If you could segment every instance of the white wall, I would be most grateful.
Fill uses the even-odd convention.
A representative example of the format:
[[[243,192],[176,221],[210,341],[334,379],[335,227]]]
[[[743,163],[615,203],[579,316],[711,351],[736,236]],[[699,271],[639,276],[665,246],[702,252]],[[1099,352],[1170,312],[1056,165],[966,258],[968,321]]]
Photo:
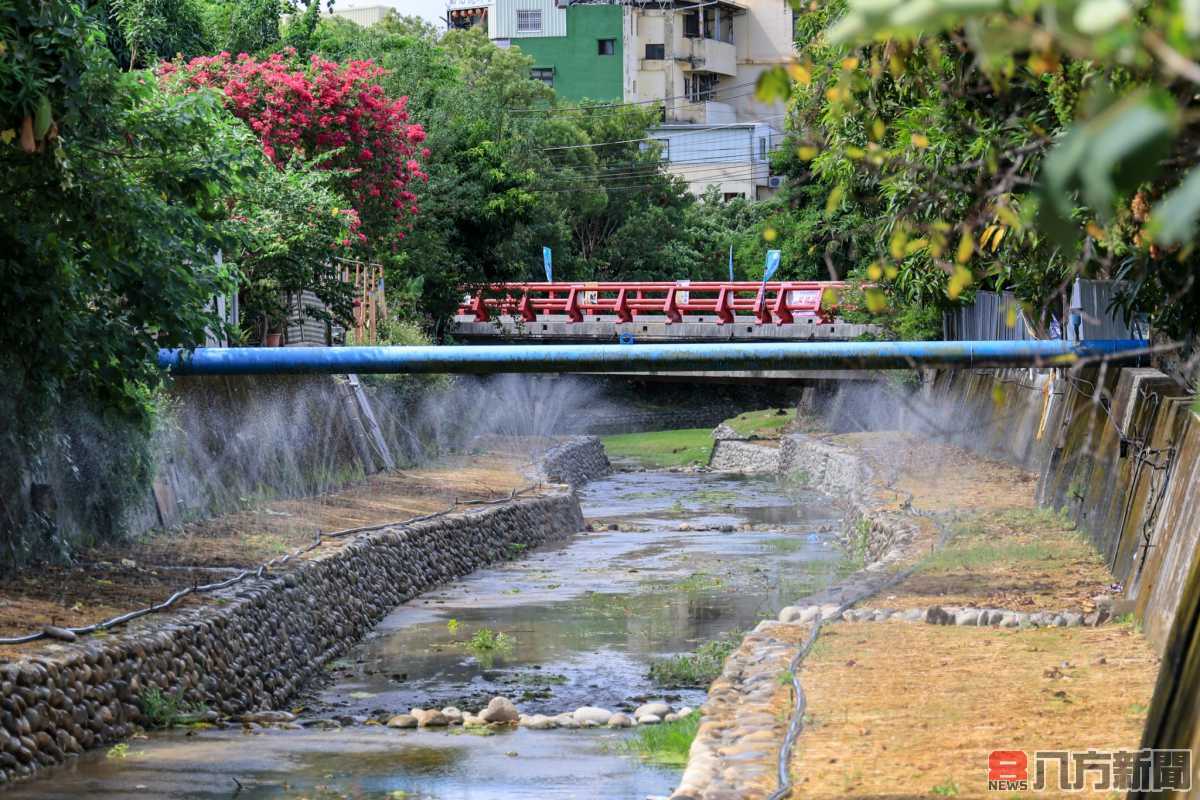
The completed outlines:
[[[559,8],[555,0],[495,0],[494,27],[489,19],[489,35],[493,38],[513,39],[519,38],[567,36],[566,12],[565,8]],[[517,10],[540,10],[542,14],[542,30],[538,32],[519,32],[517,28]]]

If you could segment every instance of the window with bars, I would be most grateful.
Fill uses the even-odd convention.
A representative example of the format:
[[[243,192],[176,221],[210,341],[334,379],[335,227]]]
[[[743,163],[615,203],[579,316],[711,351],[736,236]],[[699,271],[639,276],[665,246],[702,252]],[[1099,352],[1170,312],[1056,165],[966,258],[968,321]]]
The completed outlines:
[[[542,14],[541,10],[517,10],[517,31],[521,33],[542,32]]]
[[[554,87],[554,67],[533,67],[530,72],[530,77],[535,80],[539,80],[549,86]]]

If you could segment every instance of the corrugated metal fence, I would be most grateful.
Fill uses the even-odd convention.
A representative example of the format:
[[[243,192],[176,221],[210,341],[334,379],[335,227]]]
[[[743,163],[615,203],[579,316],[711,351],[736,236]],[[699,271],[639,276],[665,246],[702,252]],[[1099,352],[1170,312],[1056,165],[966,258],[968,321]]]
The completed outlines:
[[[1046,338],[1065,338],[1069,340],[1092,340],[1146,338],[1149,328],[1142,318],[1136,317],[1127,324],[1114,302],[1125,285],[1121,282],[1077,279],[1072,288],[1071,300],[1064,331],[1060,313],[1055,315],[1055,320]],[[1042,338],[1034,330],[1012,292],[977,291],[973,305],[959,307],[942,315],[944,339],[961,341],[980,340],[1006,341]]]
[[[943,315],[944,338],[948,340],[967,341],[998,340],[1003,341],[1030,340],[1038,338],[1031,329],[1013,293],[1003,292],[977,291],[973,305],[959,307]]]

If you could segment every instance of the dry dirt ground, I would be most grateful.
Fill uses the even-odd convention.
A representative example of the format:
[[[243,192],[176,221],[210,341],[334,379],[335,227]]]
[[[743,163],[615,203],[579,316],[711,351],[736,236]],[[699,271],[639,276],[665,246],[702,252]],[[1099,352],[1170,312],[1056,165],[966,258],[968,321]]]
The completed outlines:
[[[831,626],[822,635],[800,674],[808,696],[807,727],[792,763],[797,798],[970,797],[1007,796],[987,790],[987,757],[992,750],[1137,750],[1158,664],[1140,635],[1126,624],[1094,628],[1061,628],[1021,631],[899,623],[857,623]]]
[[[791,764],[795,780],[794,798],[877,798],[1013,796],[987,791],[987,755],[993,750],[1136,749],[1158,669],[1158,658],[1141,634],[1128,623],[1100,627],[1011,630],[888,622],[837,624],[826,627],[800,674],[808,696],[807,725]],[[946,548],[923,559],[919,571],[867,605],[902,608],[936,604],[990,606],[1025,610],[1092,610],[1092,596],[1106,593],[1111,577],[1102,561],[1068,521],[1034,506],[1035,475],[954,447],[924,442],[905,434],[845,434],[826,438],[861,451],[894,491],[878,493],[881,507],[899,507],[910,497],[914,509],[932,511],[953,536]]]
[[[314,497],[277,500],[207,520],[190,523],[175,531],[154,531],[140,539],[83,553],[75,567],[36,567],[6,578],[0,585],[0,636],[14,636],[36,631],[46,624],[68,627],[87,625],[127,611],[161,602],[178,589],[231,577],[237,568],[254,566],[313,542],[318,531],[328,532],[387,522],[396,522],[448,508],[454,501],[498,498],[532,483],[522,472],[530,459],[512,451],[458,456],[428,467],[380,474],[341,490]],[[348,539],[326,540],[309,558],[342,546]],[[23,647],[0,647],[0,658],[39,647],[37,643]],[[188,596],[180,604],[203,603],[203,596]]]

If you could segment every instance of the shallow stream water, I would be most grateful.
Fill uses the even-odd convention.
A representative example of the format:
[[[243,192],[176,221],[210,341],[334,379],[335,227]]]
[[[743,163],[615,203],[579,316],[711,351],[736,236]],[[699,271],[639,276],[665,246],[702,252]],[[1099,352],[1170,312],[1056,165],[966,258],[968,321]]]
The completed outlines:
[[[679,771],[645,764],[622,747],[632,732],[603,729],[532,731],[520,729],[482,736],[456,729],[396,730],[361,723],[370,718],[448,704],[475,711],[497,694],[511,698],[523,713],[562,713],[586,704],[626,711],[651,698],[697,707],[704,700],[703,690],[661,690],[647,677],[651,662],[725,635],[739,635],[790,602],[832,581],[842,557],[832,538],[835,514],[819,493],[781,489],[773,481],[707,473],[634,472],[595,481],[580,491],[585,516],[597,529],[533,551],[523,558],[479,571],[394,609],[359,646],[328,666],[328,679],[303,699],[302,730],[230,728],[156,733],[110,752],[95,751],[7,792],[7,797],[202,798],[318,798],[487,798],[640,798],[671,793]],[[512,646],[490,654],[470,649],[469,640],[484,628],[505,634]],[[355,724],[329,728],[323,720],[353,717]]]

